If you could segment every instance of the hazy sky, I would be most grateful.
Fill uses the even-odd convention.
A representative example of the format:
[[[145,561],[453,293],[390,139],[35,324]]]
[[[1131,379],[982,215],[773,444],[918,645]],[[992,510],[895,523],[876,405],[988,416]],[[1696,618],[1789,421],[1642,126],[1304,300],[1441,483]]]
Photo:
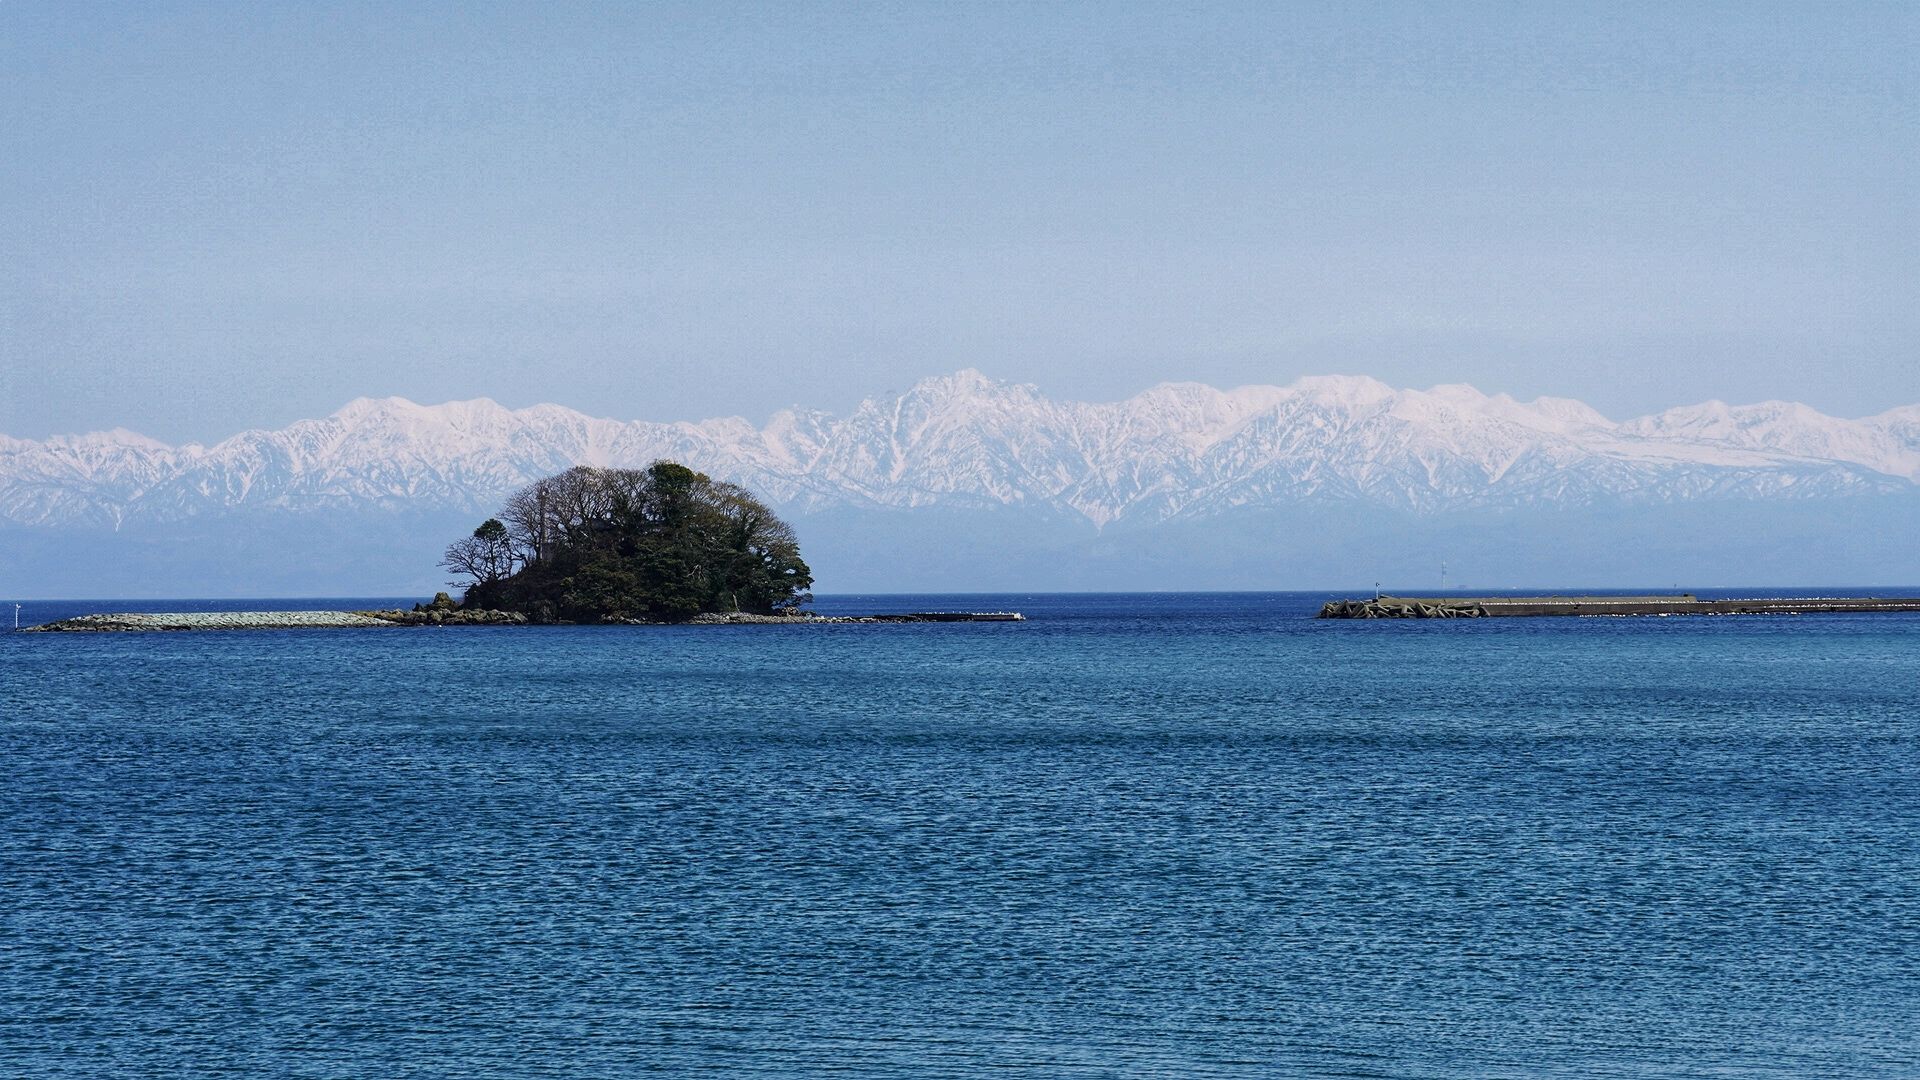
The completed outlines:
[[[1111,400],[1163,380],[1281,383],[1306,373],[1367,372],[1402,386],[1467,381],[1490,391],[1577,396],[1618,417],[1703,399],[1796,398],[1847,416],[1920,400],[1920,4],[1121,5],[413,5],[8,3],[0,4],[0,431],[17,437],[124,425],[167,439],[206,439],[328,412],[361,394],[560,403],[619,418],[669,419],[850,403],[964,365],[1070,397]]]

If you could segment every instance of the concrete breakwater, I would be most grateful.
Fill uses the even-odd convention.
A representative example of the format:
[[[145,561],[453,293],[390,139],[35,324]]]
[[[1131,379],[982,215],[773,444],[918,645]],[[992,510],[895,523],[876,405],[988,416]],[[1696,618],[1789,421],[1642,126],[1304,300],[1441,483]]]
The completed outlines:
[[[527,626],[527,617],[515,612],[453,609],[423,606],[420,610],[191,612],[105,613],[84,615],[26,628],[21,632],[120,632],[220,630],[345,629],[426,626]],[[757,615],[745,613],[702,614],[688,621],[695,625],[792,625],[860,623],[1024,622],[1024,616],[1014,612],[930,612],[852,616],[794,615]],[[629,625],[663,625],[643,620],[627,620]]]
[[[1317,617],[1327,619],[1448,618],[1560,616],[1711,614],[1787,614],[1920,612],[1920,598],[1828,597],[1701,600],[1692,594],[1628,596],[1428,597],[1381,596],[1370,599],[1337,600],[1324,604]]]
[[[525,625],[526,617],[513,612],[427,609],[414,611],[395,609],[366,611],[263,611],[110,613],[88,614],[26,628],[22,632],[116,632],[272,629],[347,629],[439,625]]]
[[[101,632],[276,629],[387,628],[398,624],[374,616],[342,611],[281,611],[277,612],[170,612],[89,614],[26,628],[22,632]]]

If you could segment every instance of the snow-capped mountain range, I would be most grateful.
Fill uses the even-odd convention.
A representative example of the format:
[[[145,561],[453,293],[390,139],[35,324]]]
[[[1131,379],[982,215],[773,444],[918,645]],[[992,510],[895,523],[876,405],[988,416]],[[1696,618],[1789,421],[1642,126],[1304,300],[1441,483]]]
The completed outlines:
[[[329,417],[234,436],[211,446],[170,446],[124,430],[31,441],[0,437],[0,522],[31,526],[124,528],[131,524],[200,518],[238,509],[303,511],[420,506],[485,514],[516,486],[574,465],[637,466],[666,457],[747,485],[786,509],[1046,507],[1100,526],[1203,516],[1240,507],[1333,500],[1420,512],[1529,505],[1659,504],[1710,498],[1767,500],[1909,491],[1920,486],[1920,404],[1861,419],[1841,419],[1789,402],[1730,407],[1717,401],[1617,423],[1578,401],[1545,397],[1527,403],[1458,385],[1400,391],[1367,377],[1334,376],[1223,391],[1195,383],[1164,384],[1113,404],[1066,402],[968,370],[923,381],[896,398],[867,400],[847,416],[784,410],[759,428],[740,417],[664,424],[600,419],[553,404],[512,411],[486,399],[422,406],[399,398],[356,400]]]

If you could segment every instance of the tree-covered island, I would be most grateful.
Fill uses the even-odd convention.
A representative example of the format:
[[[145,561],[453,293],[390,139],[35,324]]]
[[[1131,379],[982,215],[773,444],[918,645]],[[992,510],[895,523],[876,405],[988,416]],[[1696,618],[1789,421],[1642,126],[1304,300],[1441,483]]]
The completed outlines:
[[[517,612],[536,622],[681,621],[706,612],[792,613],[809,600],[812,578],[791,528],[750,492],[668,460],[637,470],[578,467],[531,484],[509,498],[499,514],[448,547],[441,565],[455,573],[465,608]]]

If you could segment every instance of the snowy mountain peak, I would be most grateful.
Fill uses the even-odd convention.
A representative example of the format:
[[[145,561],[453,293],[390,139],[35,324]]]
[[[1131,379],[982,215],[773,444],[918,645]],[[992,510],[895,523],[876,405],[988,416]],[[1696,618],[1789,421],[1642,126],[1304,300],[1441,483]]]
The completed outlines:
[[[69,435],[54,436],[47,443],[64,445],[75,449],[100,450],[112,448],[160,452],[172,449],[169,445],[140,433],[119,427],[108,430]],[[24,440],[10,440],[21,446],[32,445]]]
[[[1920,441],[1899,422],[1899,410],[1857,421],[1831,417],[1800,403],[1773,401],[1737,406],[1717,400],[1673,409],[1620,426],[1626,433],[1657,440],[1680,440],[1816,459],[1842,461],[1867,467],[1873,471],[1912,480],[1920,479]]]
[[[1341,375],[1301,377],[1285,388],[1329,405],[1342,405],[1358,408],[1380,405],[1395,397],[1396,391],[1387,384],[1369,376]]]
[[[1098,525],[1202,516],[1250,506],[1329,501],[1426,510],[1543,504],[1660,503],[1708,498],[1791,499],[1909,489],[1920,479],[1920,405],[1860,420],[1841,420],[1791,402],[1733,406],[1714,401],[1617,424],[1577,400],[1541,397],[1527,403],[1460,384],[1401,391],[1366,376],[1324,376],[1223,391],[1200,383],[1164,383],[1116,403],[1055,402],[1030,385],[1001,382],[969,369],[919,381],[902,395],[867,400],[845,417],[788,409],[759,426],[738,417],[668,424],[600,419],[555,404],[512,410],[484,397],[427,406],[399,397],[357,399],[323,419],[239,434],[211,447],[174,447],[124,431],[32,441],[0,439],[0,521],[34,525],[172,520],[249,509],[299,512],[349,506],[486,510],[528,480],[579,464],[635,467],[665,456],[749,485],[788,509],[1039,506]]]
[[[1015,405],[1025,405],[1042,400],[1038,388],[1030,384],[1016,384],[991,379],[975,369],[964,369],[950,375],[932,377],[920,380],[898,399],[870,402],[883,411],[899,409],[909,412],[946,413],[976,409],[997,409]]]
[[[1427,396],[1440,400],[1465,405],[1474,405],[1490,400],[1488,395],[1468,384],[1441,384],[1433,387],[1425,392]],[[1512,400],[1503,394],[1498,397]]]
[[[1585,403],[1573,399],[1541,396],[1526,405],[1537,414],[1554,420],[1570,428],[1616,428],[1616,424],[1598,411]]]
[[[360,398],[347,403],[327,418],[349,426],[376,424],[424,429],[446,427],[463,429],[494,424],[520,415],[487,397],[452,401],[436,405],[424,405],[403,397],[394,396],[382,398]],[[536,406],[537,409],[558,409],[558,406]]]
[[[435,411],[452,411],[463,407],[468,402],[452,401],[431,407],[423,406],[406,398],[394,396],[381,398],[363,397],[352,400],[331,414],[329,418],[351,424],[424,412],[430,408]]]

